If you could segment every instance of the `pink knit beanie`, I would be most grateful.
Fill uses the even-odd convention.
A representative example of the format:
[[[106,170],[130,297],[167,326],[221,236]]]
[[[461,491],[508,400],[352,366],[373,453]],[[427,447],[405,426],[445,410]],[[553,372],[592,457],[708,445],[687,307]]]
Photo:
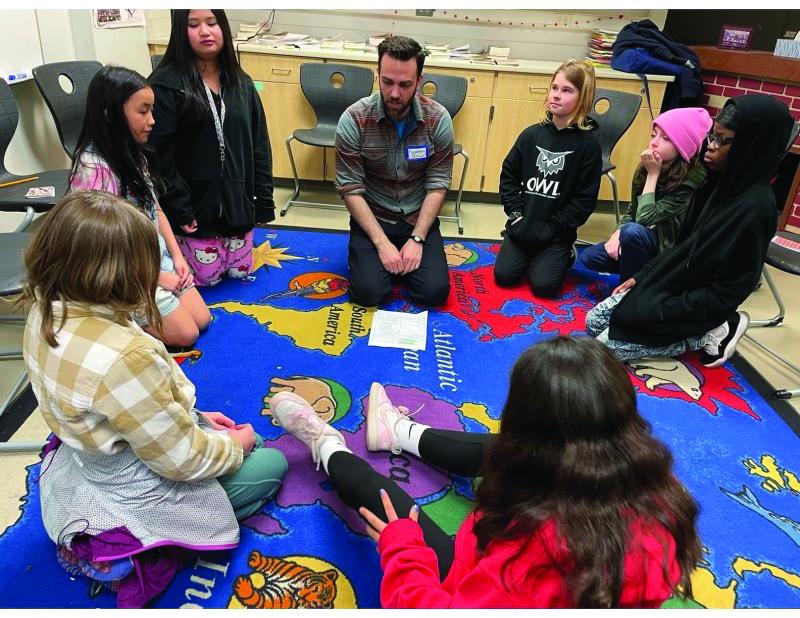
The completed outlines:
[[[705,109],[696,107],[676,108],[665,112],[654,119],[653,124],[659,126],[676,148],[680,156],[688,162],[699,152],[705,137],[713,124],[711,117]]]

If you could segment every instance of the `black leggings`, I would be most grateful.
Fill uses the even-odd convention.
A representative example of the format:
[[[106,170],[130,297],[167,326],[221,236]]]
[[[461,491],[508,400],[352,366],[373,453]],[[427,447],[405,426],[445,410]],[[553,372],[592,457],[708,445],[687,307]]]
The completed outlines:
[[[392,480],[376,472],[367,462],[350,452],[339,451],[332,454],[328,462],[328,472],[335,490],[344,503],[356,510],[363,506],[386,521],[386,516],[379,494],[379,489],[384,489],[390,497],[396,511],[400,517],[406,516],[415,501]],[[470,433],[430,428],[422,433],[419,446],[420,457],[426,462],[437,466],[448,472],[464,476],[478,476],[482,467],[484,450],[495,438],[493,434]],[[443,581],[452,565],[454,549],[453,540],[420,509],[418,520],[426,543],[433,549],[438,558],[440,577]]]

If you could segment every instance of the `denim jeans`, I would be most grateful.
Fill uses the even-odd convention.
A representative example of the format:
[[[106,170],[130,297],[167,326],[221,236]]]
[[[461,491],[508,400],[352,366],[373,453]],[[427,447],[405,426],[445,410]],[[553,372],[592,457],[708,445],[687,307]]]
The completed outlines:
[[[604,243],[599,243],[586,248],[581,254],[581,262],[589,269],[601,272],[619,273],[622,282],[636,274],[646,262],[653,258],[658,252],[658,238],[656,232],[635,222],[623,224],[620,230],[620,255],[619,260],[615,260],[609,256],[604,247]]]

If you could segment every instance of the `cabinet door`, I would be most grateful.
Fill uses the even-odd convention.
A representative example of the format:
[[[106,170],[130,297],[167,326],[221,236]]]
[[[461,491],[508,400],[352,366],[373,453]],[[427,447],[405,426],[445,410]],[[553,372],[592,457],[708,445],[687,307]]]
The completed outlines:
[[[273,157],[273,176],[280,178],[292,178],[292,173],[285,141],[296,129],[313,127],[316,123],[315,114],[302,93],[299,84],[272,82],[254,82],[264,107]],[[292,148],[298,175],[301,179],[316,180],[323,180],[323,149],[305,145],[293,139]]]
[[[490,114],[491,100],[487,98],[467,97],[464,104],[453,120],[455,142],[461,144],[462,148],[470,157],[469,165],[464,183],[464,191],[480,191],[481,180]],[[459,155],[454,157],[453,173],[451,187],[454,191],[458,189],[465,158]]]
[[[543,105],[543,101],[523,101],[503,99],[495,99],[493,116],[488,128],[488,137],[486,143],[486,151],[483,169],[484,180],[483,185],[483,192],[499,192],[499,180],[503,161],[521,132],[529,126],[539,122],[539,112]]]

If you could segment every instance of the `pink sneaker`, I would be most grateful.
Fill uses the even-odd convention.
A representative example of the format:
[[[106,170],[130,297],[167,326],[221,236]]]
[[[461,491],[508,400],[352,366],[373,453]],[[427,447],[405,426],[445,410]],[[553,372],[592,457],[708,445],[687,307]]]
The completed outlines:
[[[382,385],[373,381],[370,391],[366,418],[367,438],[367,450],[372,451],[390,451],[396,455],[402,452],[395,430],[396,425],[399,420],[407,418],[409,411],[404,407],[395,407],[389,399]]]
[[[337,430],[321,419],[309,404],[302,398],[291,392],[282,391],[273,396],[270,405],[271,414],[278,424],[291,434],[306,444],[311,450],[312,458],[319,470],[320,458],[319,452],[321,444],[327,439],[332,438],[346,446],[344,436]]]

